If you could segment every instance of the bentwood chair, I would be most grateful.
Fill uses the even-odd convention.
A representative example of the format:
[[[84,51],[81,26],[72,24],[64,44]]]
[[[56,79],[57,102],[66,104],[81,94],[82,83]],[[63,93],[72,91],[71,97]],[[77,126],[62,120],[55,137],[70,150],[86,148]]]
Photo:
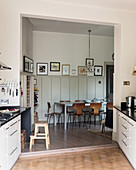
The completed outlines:
[[[93,114],[94,118],[94,123],[96,126],[96,116],[99,116],[100,123],[101,121],[101,114],[100,110],[102,107],[102,103],[91,103],[90,106],[91,109],[93,109],[93,112],[91,113],[91,117]]]
[[[54,121],[54,116],[58,116],[58,124],[60,121],[61,115],[65,114],[62,112],[63,113],[59,112],[50,112],[51,108],[51,106],[50,102],[47,102],[48,107],[47,112],[47,114],[45,114],[45,117],[47,117],[47,122],[48,120],[50,125],[50,122],[52,116]],[[62,123],[62,120],[61,121]]]
[[[73,117],[72,130],[73,128],[73,126],[76,121],[76,117],[78,117],[79,126],[80,128],[81,117],[83,114],[82,115],[83,112],[82,111],[85,107],[85,103],[73,103],[72,108],[74,110],[72,114],[71,112],[71,116]]]
[[[80,102],[84,103],[86,101],[84,100],[75,100],[75,102]]]

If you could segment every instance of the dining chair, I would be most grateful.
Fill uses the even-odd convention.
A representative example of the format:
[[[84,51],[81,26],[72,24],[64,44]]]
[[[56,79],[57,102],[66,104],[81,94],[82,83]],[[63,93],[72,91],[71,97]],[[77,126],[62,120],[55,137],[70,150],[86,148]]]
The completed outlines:
[[[60,100],[60,102],[72,102],[69,100]]]
[[[72,128],[73,130],[73,126],[76,121],[76,117],[78,117],[79,126],[80,128],[81,118],[81,117],[83,114],[82,110],[85,108],[85,103],[74,103],[73,102],[72,109],[75,111],[71,112],[71,116],[73,117]]]
[[[102,120],[102,134],[104,132],[105,134],[105,126],[111,128],[112,130],[113,126],[113,103],[107,103],[106,108],[106,116],[104,120]]]
[[[101,113],[100,109],[102,108],[102,103],[91,103],[90,106],[91,110],[92,108],[93,110],[90,115],[91,117],[93,114],[94,118],[94,123],[96,126],[96,116],[99,116],[100,120],[101,123]]]
[[[60,122],[60,118],[61,118],[61,122],[62,122],[62,118],[60,117],[65,113],[61,112],[50,112],[51,108],[51,106],[50,102],[47,102],[48,107],[47,112],[47,114],[45,114],[45,117],[47,117],[47,122],[48,120],[50,125],[50,122],[52,116],[54,121],[54,116],[58,116],[58,124]]]
[[[75,100],[75,102],[80,102],[84,103],[86,101],[84,100]]]

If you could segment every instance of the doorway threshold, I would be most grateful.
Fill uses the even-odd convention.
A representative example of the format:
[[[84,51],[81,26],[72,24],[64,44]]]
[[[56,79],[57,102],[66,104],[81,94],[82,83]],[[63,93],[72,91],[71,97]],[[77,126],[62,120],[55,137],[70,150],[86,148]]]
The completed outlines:
[[[34,157],[39,157],[53,155],[64,154],[76,152],[88,151],[92,150],[101,149],[108,148],[119,147],[117,143],[114,143],[112,144],[103,145],[93,146],[77,147],[73,148],[57,149],[51,150],[39,151],[33,152],[29,152],[21,153],[19,157],[19,159],[28,159]]]

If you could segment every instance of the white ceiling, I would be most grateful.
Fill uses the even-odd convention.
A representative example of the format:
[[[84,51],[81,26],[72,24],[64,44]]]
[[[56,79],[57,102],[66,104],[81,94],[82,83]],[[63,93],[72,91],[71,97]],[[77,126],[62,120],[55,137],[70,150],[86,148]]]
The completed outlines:
[[[33,26],[33,30],[38,31],[55,32],[65,33],[80,34],[88,34],[88,30],[91,30],[91,35],[108,36],[113,36],[114,34],[114,27],[112,26],[103,25],[89,24],[84,23],[70,22],[54,20],[40,19],[33,18],[29,18],[29,19]]]
[[[104,8],[111,8],[117,10],[115,9],[119,10],[128,11],[135,12],[136,14],[136,0],[50,0],[51,3],[51,1],[54,2],[59,3],[72,4],[76,4],[84,6],[90,6]],[[41,0],[44,1],[46,0]]]

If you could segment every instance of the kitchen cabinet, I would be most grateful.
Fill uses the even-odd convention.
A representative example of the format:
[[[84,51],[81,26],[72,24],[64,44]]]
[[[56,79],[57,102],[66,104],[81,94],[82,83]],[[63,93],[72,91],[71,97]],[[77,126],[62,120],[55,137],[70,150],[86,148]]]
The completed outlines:
[[[0,128],[0,139],[3,139],[1,140],[0,141],[0,164],[1,170],[7,170],[11,169],[17,160],[21,151],[21,143],[20,139],[21,129],[21,119],[20,115],[8,122]]]
[[[120,147],[130,162],[134,168],[135,170],[136,168],[136,159],[135,155],[136,151],[136,122],[127,116],[122,113],[118,111],[117,114],[117,123],[118,139],[118,143]]]

